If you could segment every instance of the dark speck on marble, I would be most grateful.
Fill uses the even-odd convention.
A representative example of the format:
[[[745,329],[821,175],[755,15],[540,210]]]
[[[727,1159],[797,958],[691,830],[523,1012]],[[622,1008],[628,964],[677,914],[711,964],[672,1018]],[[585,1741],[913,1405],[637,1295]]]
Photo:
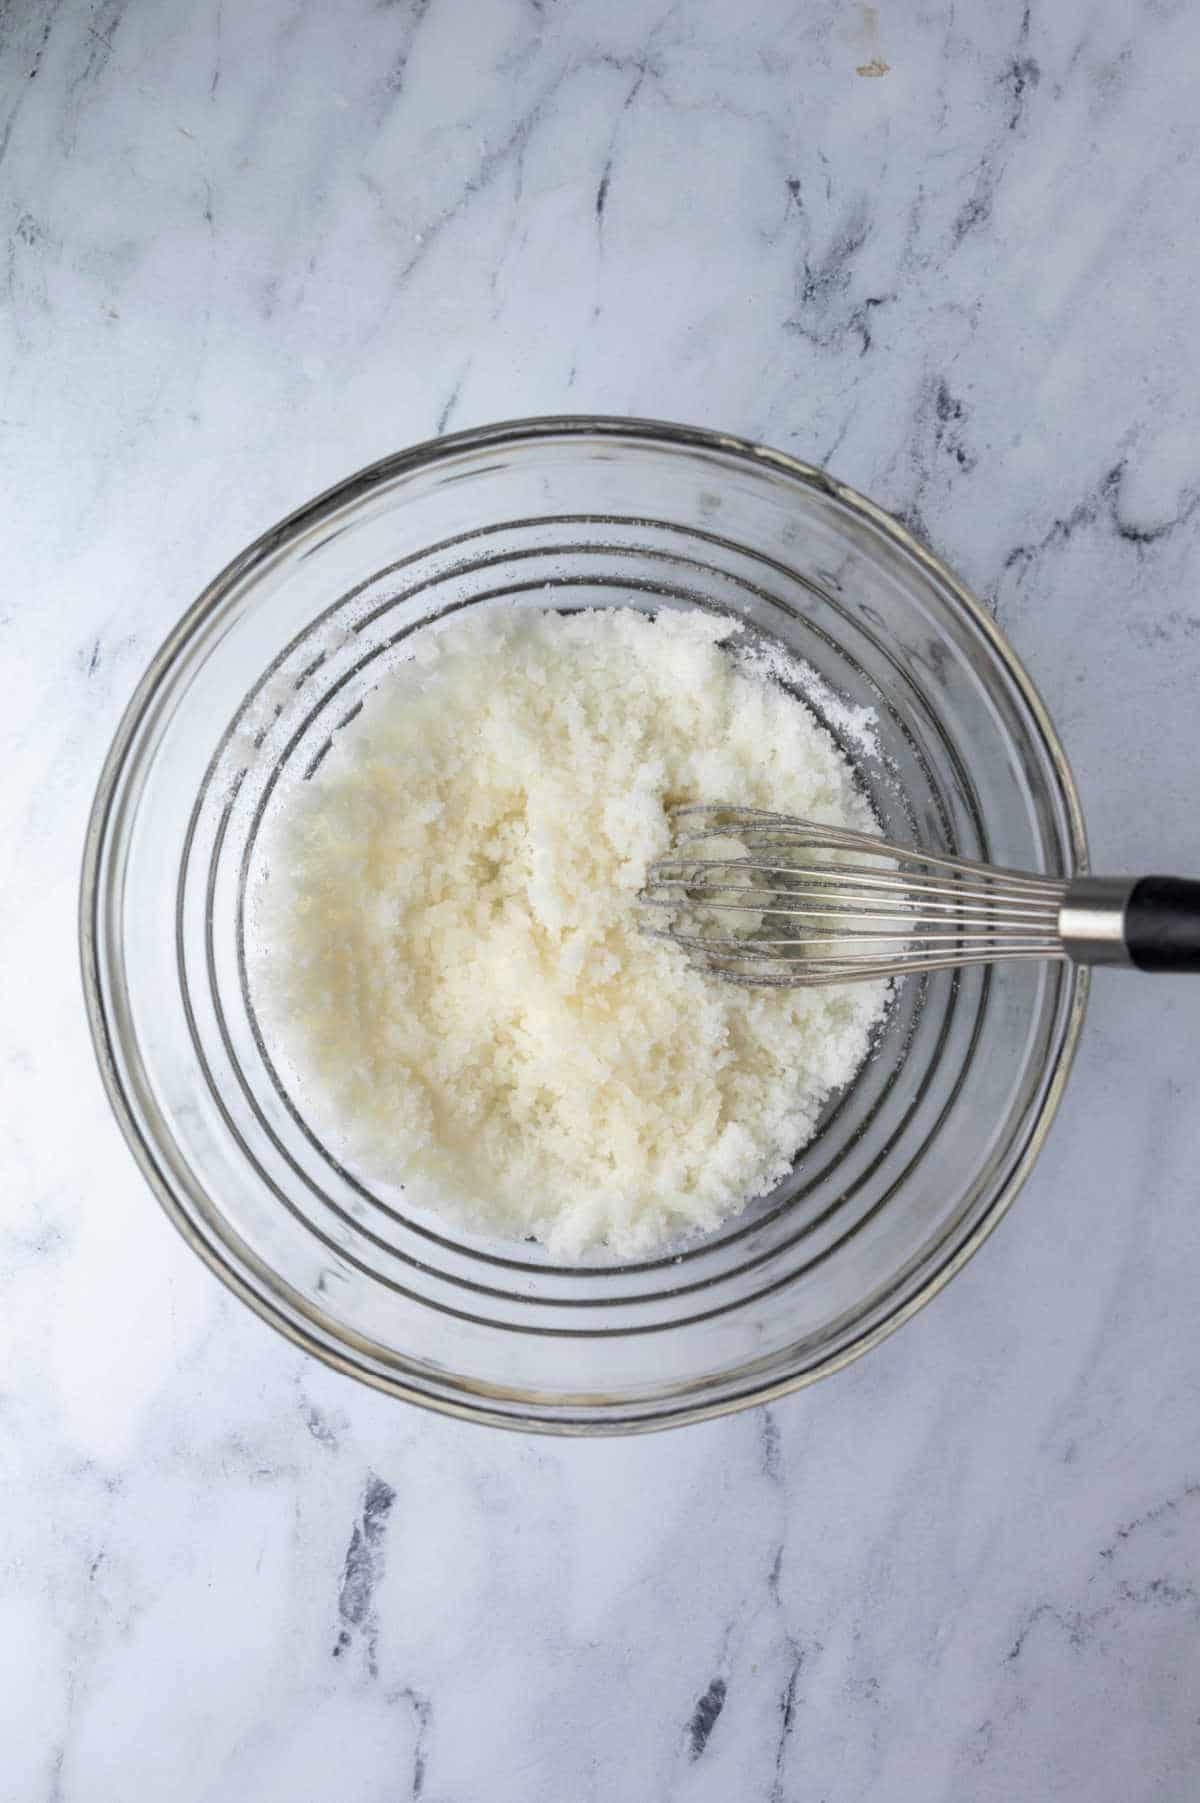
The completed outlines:
[[[703,1754],[726,1701],[727,1687],[726,1681],[718,1676],[713,1679],[697,1703],[688,1726],[689,1754],[692,1761],[698,1760]]]

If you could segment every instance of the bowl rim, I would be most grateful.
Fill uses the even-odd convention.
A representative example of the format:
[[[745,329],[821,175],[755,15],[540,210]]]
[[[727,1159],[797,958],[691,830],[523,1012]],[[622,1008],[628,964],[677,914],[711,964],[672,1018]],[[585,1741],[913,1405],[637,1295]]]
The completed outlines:
[[[749,439],[709,428],[631,416],[564,414],[506,420],[428,439],[364,466],[303,504],[257,537],[211,580],[171,628],[148,665],[125,708],[102,766],[84,837],[77,930],[84,1000],[93,1045],[110,1108],[141,1172],[174,1226],[211,1271],[264,1321],[323,1364],[382,1392],[443,1415],[507,1429],[577,1437],[651,1432],[710,1419],[778,1399],[842,1369],[881,1343],[936,1296],[975,1254],[1007,1213],[1034,1165],[1055,1118],[1076,1053],[1090,989],[1088,970],[1071,965],[1069,1005],[1040,1106],[1014,1167],[967,1238],[933,1269],[905,1302],[807,1370],[703,1401],[678,1400],[650,1416],[620,1414],[620,1405],[602,1417],[514,1412],[494,1406],[496,1390],[458,1375],[452,1380],[462,1396],[419,1388],[399,1376],[385,1375],[351,1355],[349,1335],[342,1351],[306,1330],[242,1274],[181,1201],[141,1126],[123,1084],[113,1047],[115,1029],[104,1000],[97,928],[100,872],[114,797],[138,730],[182,648],[255,568],[344,506],[401,476],[468,452],[563,438],[635,439],[651,447],[704,450],[772,469],[791,481],[826,493],[921,565],[985,640],[1027,709],[1053,770],[1066,816],[1069,855],[1075,872],[1088,870],[1086,829],[1073,773],[1047,710],[1018,656],[987,610],[954,572],[894,515],[818,466]],[[529,1407],[546,1406],[530,1395]]]

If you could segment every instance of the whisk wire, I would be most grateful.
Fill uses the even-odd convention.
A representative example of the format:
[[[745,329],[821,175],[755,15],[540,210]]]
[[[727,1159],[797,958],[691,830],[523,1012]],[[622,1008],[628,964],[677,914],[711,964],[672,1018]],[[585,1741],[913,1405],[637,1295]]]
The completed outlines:
[[[666,912],[668,925],[642,927],[649,936],[672,942],[707,971],[744,986],[796,986],[879,979],[1008,959],[1057,960],[1066,956],[1058,922],[1067,883],[955,856],[899,846],[859,832],[721,804],[689,804],[674,811],[676,821],[703,820],[703,826],[678,836],[674,849],[651,865],[639,900],[648,908]],[[697,849],[732,839],[744,855],[701,855]],[[721,927],[720,916],[740,916],[741,928]]]

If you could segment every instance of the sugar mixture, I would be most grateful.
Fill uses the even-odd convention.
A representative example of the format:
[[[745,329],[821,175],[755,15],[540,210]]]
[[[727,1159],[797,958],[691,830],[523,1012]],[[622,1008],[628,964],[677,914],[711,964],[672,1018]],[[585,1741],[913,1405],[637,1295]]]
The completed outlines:
[[[484,1232],[538,1240],[565,1262],[599,1247],[618,1257],[641,1256],[719,1224],[785,1175],[829,1096],[856,1073],[885,1002],[880,984],[813,990],[741,990],[700,974],[679,950],[641,935],[635,897],[649,861],[671,846],[670,806],[711,799],[799,814],[820,822],[872,831],[873,819],[847,762],[805,704],[719,643],[737,633],[735,622],[705,615],[608,609],[570,614],[491,607],[419,636],[413,656],[385,675],[283,819],[256,906],[255,998],[269,1038],[291,1066],[307,1113],[368,1178],[402,1183],[413,1199]]]

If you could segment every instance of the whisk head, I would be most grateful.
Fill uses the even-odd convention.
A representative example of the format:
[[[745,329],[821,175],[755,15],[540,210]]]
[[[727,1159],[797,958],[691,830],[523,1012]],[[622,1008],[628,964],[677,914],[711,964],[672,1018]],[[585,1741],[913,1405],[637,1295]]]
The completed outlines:
[[[885,978],[1006,959],[1060,959],[1065,955],[1058,920],[1068,884],[759,810],[718,804],[694,804],[672,811],[678,829],[675,848],[650,866],[639,902],[660,913],[661,926],[645,922],[644,931],[681,947],[707,971],[743,986],[810,986]]]

